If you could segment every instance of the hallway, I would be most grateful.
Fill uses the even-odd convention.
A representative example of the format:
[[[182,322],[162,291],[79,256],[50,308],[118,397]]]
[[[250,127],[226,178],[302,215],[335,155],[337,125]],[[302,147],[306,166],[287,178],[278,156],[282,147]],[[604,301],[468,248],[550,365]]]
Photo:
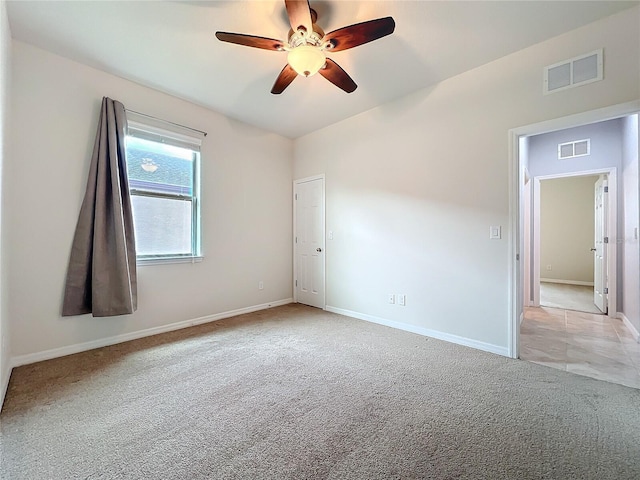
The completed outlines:
[[[640,389],[640,343],[636,342],[631,333],[621,320],[615,319],[602,315],[545,307],[527,307],[521,327],[520,346],[520,359],[577,374],[628,386]]]

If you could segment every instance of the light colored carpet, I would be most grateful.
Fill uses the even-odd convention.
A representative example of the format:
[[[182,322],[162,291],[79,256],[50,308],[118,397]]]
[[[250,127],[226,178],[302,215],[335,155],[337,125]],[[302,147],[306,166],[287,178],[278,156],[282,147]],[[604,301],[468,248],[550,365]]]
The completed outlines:
[[[593,300],[594,296],[594,291],[592,286],[588,286],[561,284],[546,282],[540,282],[540,304],[544,306],[584,312],[598,314],[603,314],[595,305]]]
[[[1,418],[2,479],[202,479],[209,478],[346,479],[430,478],[435,479],[640,479],[640,391],[502,357],[298,305],[290,305],[15,369]]]

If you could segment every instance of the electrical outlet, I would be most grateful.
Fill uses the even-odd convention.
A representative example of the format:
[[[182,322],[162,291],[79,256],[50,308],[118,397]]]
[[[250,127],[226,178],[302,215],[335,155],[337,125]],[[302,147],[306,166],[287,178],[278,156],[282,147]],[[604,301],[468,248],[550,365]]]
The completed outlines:
[[[547,271],[551,271],[552,269],[552,265],[547,265],[546,268]]]
[[[398,294],[398,304],[402,306],[405,306],[406,304],[406,295],[404,294]]]
[[[259,282],[258,286],[259,290],[263,290],[264,288],[264,286],[263,281],[259,281]]]
[[[393,294],[389,294],[388,299],[388,303],[391,304],[395,304],[395,295]]]

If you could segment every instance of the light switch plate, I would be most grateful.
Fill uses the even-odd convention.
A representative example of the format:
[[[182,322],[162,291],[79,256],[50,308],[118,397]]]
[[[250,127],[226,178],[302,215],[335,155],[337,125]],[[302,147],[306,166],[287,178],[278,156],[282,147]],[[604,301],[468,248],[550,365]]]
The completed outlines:
[[[490,226],[490,239],[501,239],[501,226]]]

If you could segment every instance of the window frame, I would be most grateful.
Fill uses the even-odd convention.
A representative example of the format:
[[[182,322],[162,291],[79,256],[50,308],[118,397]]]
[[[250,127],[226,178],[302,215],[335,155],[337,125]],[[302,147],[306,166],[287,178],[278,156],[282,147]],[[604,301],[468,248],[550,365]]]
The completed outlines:
[[[136,265],[147,265],[177,263],[194,263],[202,261],[203,257],[201,247],[201,184],[200,180],[201,168],[201,150],[202,138],[194,135],[190,132],[186,134],[183,129],[161,120],[144,118],[139,114],[127,113],[128,126],[126,134],[127,141],[131,137],[162,144],[170,145],[191,150],[193,155],[192,164],[192,182],[191,195],[169,192],[153,192],[132,186],[132,180],[128,178],[128,183],[130,196],[186,201],[191,201],[191,253],[183,254],[178,253],[168,254],[150,254],[142,255],[136,252]]]

